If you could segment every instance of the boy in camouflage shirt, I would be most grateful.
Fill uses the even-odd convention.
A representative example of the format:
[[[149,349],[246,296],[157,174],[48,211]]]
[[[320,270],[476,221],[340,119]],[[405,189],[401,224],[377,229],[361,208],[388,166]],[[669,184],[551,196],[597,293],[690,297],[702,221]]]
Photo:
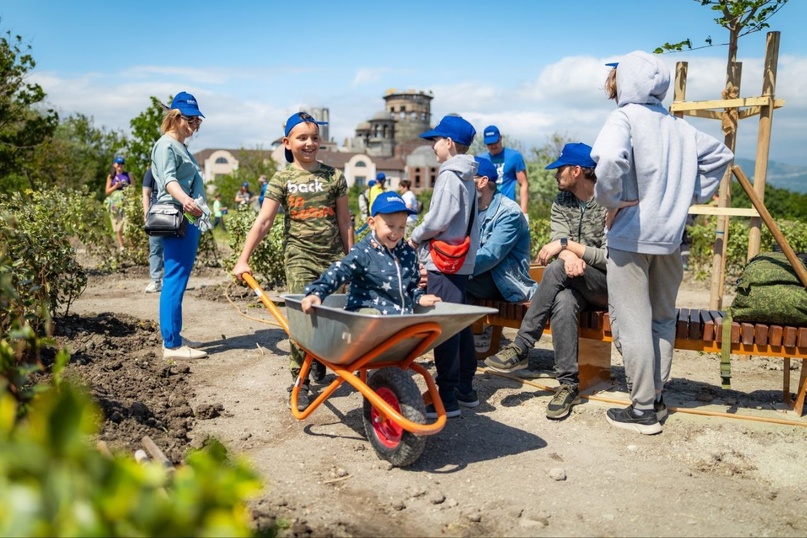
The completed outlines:
[[[277,172],[268,183],[264,203],[248,235],[233,272],[239,279],[243,273],[252,273],[247,261],[255,248],[270,230],[280,207],[284,209],[284,259],[288,293],[303,293],[306,285],[317,279],[329,266],[349,251],[353,243],[351,220],[348,208],[347,183],[342,172],[316,160],[320,142],[318,122],[309,114],[301,112],[293,115],[287,120],[283,140],[288,167]],[[305,356],[304,352],[292,342],[291,347],[290,372],[297,381]],[[309,379],[301,380],[297,407],[303,411],[310,402]],[[316,362],[312,367],[315,379],[324,377],[324,367]]]

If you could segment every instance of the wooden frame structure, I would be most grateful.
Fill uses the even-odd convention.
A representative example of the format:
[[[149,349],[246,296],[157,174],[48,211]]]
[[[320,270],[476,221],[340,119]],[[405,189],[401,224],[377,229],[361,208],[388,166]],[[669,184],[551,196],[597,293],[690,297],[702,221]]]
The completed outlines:
[[[764,200],[764,190],[766,180],[773,110],[784,106],[784,100],[774,98],[780,32],[769,32],[767,36],[766,53],[761,97],[739,98],[742,64],[738,62],[730,67],[723,99],[685,102],[688,63],[679,61],[676,66],[674,101],[670,107],[670,112],[680,117],[685,115],[722,121],[726,145],[734,150],[738,120],[759,115],[758,138],[753,187],[745,190],[750,196],[753,191],[760,201]],[[728,239],[728,224],[730,216],[750,217],[752,227],[749,236],[748,259],[759,253],[761,220],[759,211],[745,208],[731,208],[729,188],[731,175],[731,168],[722,179],[719,194],[718,207],[695,205],[690,210],[690,214],[712,214],[718,216],[714,252],[714,258],[710,299],[710,309],[717,310],[721,309],[724,292],[725,260]]]

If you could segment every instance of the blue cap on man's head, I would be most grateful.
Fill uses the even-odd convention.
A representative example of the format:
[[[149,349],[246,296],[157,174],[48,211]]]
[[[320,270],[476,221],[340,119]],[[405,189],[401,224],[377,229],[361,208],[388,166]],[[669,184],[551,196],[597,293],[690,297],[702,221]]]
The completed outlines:
[[[556,169],[566,165],[579,166],[583,168],[596,168],[596,163],[591,157],[591,147],[583,143],[569,143],[564,146],[560,156],[556,161],[545,167],[547,169]]]
[[[408,208],[402,197],[398,194],[394,192],[384,192],[376,197],[372,205],[371,213],[372,217],[378,214],[388,214],[400,212],[405,212],[408,214],[416,214],[417,212]]]
[[[376,176],[376,180],[380,182],[382,182],[386,180],[386,177],[384,173],[383,172],[379,172]]]
[[[497,143],[501,138],[500,132],[497,126],[491,125],[487,127],[483,130],[484,141],[483,139],[485,145]]]
[[[450,115],[442,118],[442,119],[435,128],[420,135],[420,137],[428,140],[432,140],[437,137],[450,138],[455,142],[467,146],[471,146],[476,132],[472,125],[466,120],[459,116]]]
[[[317,125],[327,125],[328,122],[318,121],[311,115],[305,112],[297,112],[288,118],[284,126],[284,136],[288,137],[293,128],[301,123],[307,122],[308,123],[313,123]],[[293,156],[291,150],[285,149],[285,155],[286,161],[290,163],[293,162]]]
[[[184,91],[177,94],[174,98],[170,107],[170,109],[178,109],[183,114],[187,116],[197,116],[204,117],[204,116],[199,109],[198,104],[194,96]]]
[[[482,177],[483,176],[487,177],[489,181],[495,182],[498,178],[498,173],[496,168],[494,164],[488,159],[476,156],[475,155],[474,159],[478,164],[477,170],[475,175]]]
[[[113,163],[117,164],[121,164],[121,165],[125,164],[125,161],[123,157],[117,156],[113,161]]]

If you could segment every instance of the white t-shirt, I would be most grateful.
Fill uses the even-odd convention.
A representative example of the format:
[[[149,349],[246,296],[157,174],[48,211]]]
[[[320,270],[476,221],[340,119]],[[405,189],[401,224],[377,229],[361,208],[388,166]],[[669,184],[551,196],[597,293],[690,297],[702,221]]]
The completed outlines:
[[[408,190],[401,195],[405,203],[407,208],[412,210],[417,211],[418,204],[417,199],[415,195],[412,191]],[[412,214],[407,217],[407,223],[413,223],[417,222],[417,214]]]

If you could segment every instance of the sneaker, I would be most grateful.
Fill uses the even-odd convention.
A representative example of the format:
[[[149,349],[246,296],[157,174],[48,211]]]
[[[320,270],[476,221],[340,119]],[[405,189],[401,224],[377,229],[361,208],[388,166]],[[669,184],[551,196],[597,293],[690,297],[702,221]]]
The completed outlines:
[[[461,416],[461,412],[458,400],[455,399],[453,402],[447,403],[444,402],[444,406],[446,413],[447,418],[453,418]],[[433,404],[429,404],[426,408],[426,418],[431,419],[437,419],[438,415],[435,408]]]
[[[191,348],[186,345],[174,348],[163,348],[163,357],[165,360],[182,359],[198,359],[207,358],[208,356],[207,352]]]
[[[313,360],[310,368],[311,376],[314,381],[318,383],[324,379],[326,375],[326,368],[324,364],[315,359]]]
[[[566,384],[561,384],[547,407],[546,414],[547,418],[557,420],[565,418],[571,413],[571,409],[574,404],[579,403],[578,397],[580,392],[577,387]]]
[[[667,407],[663,400],[663,395],[658,400],[654,401],[654,411],[656,415],[658,421],[660,422],[668,416],[668,412]]]
[[[149,285],[145,288],[144,292],[147,293],[155,293],[160,292],[162,287],[161,283],[156,281],[153,281],[149,283]]]
[[[640,416],[636,415],[632,404],[626,408],[613,408],[608,410],[606,414],[607,421],[613,426],[647,435],[651,435],[661,433],[662,429],[655,412],[646,411]]]
[[[470,392],[464,394],[460,392],[459,388],[455,388],[454,394],[459,405],[464,407],[471,408],[477,407],[480,403],[478,396],[477,391],[472,389]]]
[[[297,403],[298,411],[303,412],[310,404],[312,399],[311,396],[310,385],[307,383],[303,383],[299,389],[298,394]],[[294,386],[293,384],[288,388],[289,396],[287,403],[287,406],[290,410],[291,408],[292,391]]]
[[[186,346],[195,349],[197,349],[203,346],[203,343],[185,338],[186,337],[182,337],[182,342],[183,346]]]
[[[514,344],[509,344],[496,354],[485,359],[484,364],[493,370],[503,372],[509,372],[523,369],[528,367],[528,353],[520,349]]]

